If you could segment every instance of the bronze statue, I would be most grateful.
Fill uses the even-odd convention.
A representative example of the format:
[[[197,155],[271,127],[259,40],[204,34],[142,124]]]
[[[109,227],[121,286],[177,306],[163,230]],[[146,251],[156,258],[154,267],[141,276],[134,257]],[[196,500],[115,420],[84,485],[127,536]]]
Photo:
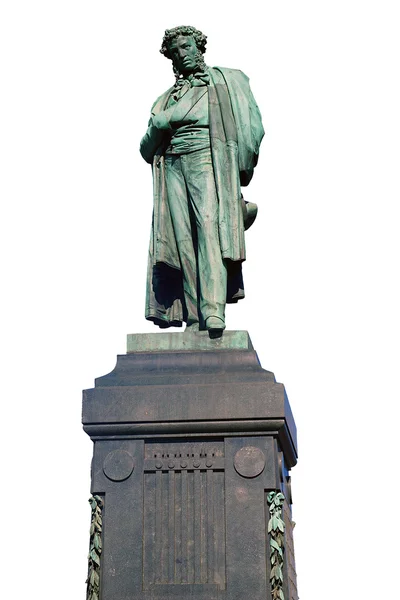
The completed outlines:
[[[160,52],[171,59],[176,80],[175,85],[159,97],[153,105],[148,129],[139,148],[143,157],[153,167],[154,209],[149,254],[146,306],[146,317],[161,327],[180,326],[185,322],[188,330],[208,330],[211,336],[221,335],[225,327],[225,304],[235,302],[244,297],[244,291],[241,265],[245,258],[244,232],[254,220],[257,209],[256,205],[244,202],[240,187],[249,184],[258,159],[259,147],[264,134],[260,112],[250,89],[247,76],[239,70],[206,66],[203,56],[206,49],[206,35],[190,26],[180,26],[166,31]]]

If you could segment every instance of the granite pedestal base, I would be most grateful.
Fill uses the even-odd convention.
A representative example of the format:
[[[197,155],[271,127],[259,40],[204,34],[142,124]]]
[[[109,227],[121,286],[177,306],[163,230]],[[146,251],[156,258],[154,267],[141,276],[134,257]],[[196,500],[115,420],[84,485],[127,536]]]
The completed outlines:
[[[193,597],[203,600],[265,600],[271,598],[271,573],[268,492],[281,491],[285,497],[282,518],[285,522],[282,585],[285,600],[295,600],[297,596],[292,534],[290,483],[289,470],[297,463],[296,429],[284,386],[276,382],[273,374],[261,368],[247,332],[225,332],[222,338],[212,340],[202,333],[147,334],[128,336],[128,353],[118,357],[115,369],[108,375],[98,378],[93,389],[85,390],[83,396],[83,427],[94,442],[91,491],[102,499],[102,547],[99,570],[100,600],[186,600]]]

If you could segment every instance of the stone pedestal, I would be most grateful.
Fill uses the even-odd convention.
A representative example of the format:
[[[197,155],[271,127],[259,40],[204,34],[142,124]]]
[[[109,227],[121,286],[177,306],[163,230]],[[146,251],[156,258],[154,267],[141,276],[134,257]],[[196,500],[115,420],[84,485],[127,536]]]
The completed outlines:
[[[289,469],[296,464],[296,429],[284,386],[276,382],[272,373],[262,369],[247,332],[228,332],[212,341],[206,333],[173,333],[128,335],[128,353],[118,357],[115,369],[109,374],[96,380],[94,388],[83,392],[83,427],[94,442],[91,491],[97,500],[98,535],[92,525],[92,588],[100,589],[100,600],[186,600],[192,596],[200,599],[263,600],[274,598],[297,599],[293,549]],[[282,553],[270,544],[275,530],[281,537]],[[278,492],[282,492],[282,511],[275,513],[272,498],[279,499]]]

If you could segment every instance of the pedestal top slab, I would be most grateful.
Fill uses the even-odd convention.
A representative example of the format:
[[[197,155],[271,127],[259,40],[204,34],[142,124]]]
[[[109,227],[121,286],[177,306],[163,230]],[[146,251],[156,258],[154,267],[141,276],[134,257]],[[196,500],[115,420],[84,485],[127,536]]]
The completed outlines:
[[[221,337],[212,339],[207,331],[196,332],[170,333],[153,333],[127,334],[127,353],[140,352],[154,352],[192,350],[192,351],[241,350],[254,350],[249,335],[247,331],[234,331],[225,331]]]
[[[128,335],[128,352],[117,357],[117,363],[113,371],[95,380],[95,388],[84,390],[83,415],[84,428],[93,440],[122,438],[135,439],[218,437],[273,435],[277,438],[284,453],[286,465],[293,467],[297,459],[296,427],[284,387],[275,380],[274,374],[262,368],[247,331],[225,331],[222,337],[211,339],[208,332],[166,333],[145,333]]]

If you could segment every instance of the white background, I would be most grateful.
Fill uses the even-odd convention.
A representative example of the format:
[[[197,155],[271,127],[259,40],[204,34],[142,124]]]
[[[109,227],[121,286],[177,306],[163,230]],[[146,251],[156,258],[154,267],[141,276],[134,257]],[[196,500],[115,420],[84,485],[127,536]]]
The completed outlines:
[[[227,310],[228,329],[248,329],[263,366],[285,384],[297,424],[299,437],[299,462],[292,474],[299,598],[317,600],[394,598],[398,590],[399,515],[398,510],[399,352],[398,228],[400,136],[399,6],[396,1],[319,0],[160,2],[62,0],[3,1],[0,14],[1,155],[2,359],[1,545],[7,560],[1,582],[2,598],[17,599],[30,595],[44,600],[85,598],[89,519],[89,473],[92,445],[80,426],[81,390],[93,386],[94,378],[112,370],[117,354],[125,352],[125,334],[157,330],[144,320],[145,273],[152,204],[151,170],[137,152],[153,100],[173,83],[171,65],[158,51],[165,28],[189,23],[208,34],[207,64],[243,69],[250,79],[266,128],[259,164],[245,198],[259,203],[259,217],[247,236],[247,261],[244,270],[247,299]]]

